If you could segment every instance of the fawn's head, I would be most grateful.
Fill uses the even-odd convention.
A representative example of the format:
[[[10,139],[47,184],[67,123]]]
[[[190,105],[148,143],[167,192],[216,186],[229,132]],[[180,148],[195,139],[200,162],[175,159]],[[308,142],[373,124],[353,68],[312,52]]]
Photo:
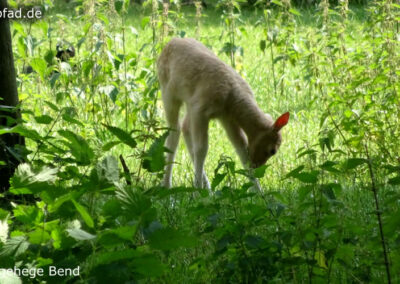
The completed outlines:
[[[266,162],[271,156],[275,155],[279,148],[281,143],[282,139],[280,131],[282,127],[283,127],[288,123],[290,114],[287,112],[283,114],[276,120],[271,128],[259,133],[259,134],[254,141],[249,141],[249,151],[250,165],[252,168],[256,168],[266,163]]]

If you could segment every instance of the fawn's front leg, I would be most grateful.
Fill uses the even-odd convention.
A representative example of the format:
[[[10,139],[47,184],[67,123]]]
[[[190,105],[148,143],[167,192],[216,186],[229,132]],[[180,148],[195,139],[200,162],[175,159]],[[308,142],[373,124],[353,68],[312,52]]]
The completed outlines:
[[[257,190],[261,191],[261,187],[259,182],[257,178],[252,177],[252,169],[249,168],[249,164],[248,143],[247,138],[243,130],[234,122],[228,118],[220,119],[221,123],[225,130],[229,139],[233,145],[241,161],[244,168],[249,169],[250,173],[250,180],[254,185]]]
[[[209,184],[206,178],[203,183],[204,164],[208,149],[208,129],[209,121],[207,117],[198,112],[190,112],[188,109],[190,118],[189,117],[190,127],[191,140],[193,155],[193,161],[195,172],[195,187],[202,188],[209,188]]]

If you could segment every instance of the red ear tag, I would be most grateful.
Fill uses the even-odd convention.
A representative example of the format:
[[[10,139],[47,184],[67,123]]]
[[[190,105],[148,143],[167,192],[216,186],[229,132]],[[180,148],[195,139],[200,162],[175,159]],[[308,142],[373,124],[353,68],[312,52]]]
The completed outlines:
[[[291,113],[287,112],[283,114],[275,121],[275,122],[273,126],[274,128],[274,130],[278,131],[287,124],[289,120],[290,114]]]

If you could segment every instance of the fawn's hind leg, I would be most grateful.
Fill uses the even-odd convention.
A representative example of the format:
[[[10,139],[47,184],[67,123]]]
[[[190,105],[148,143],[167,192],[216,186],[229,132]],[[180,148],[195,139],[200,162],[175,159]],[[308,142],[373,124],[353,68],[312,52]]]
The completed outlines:
[[[169,134],[166,140],[165,146],[169,151],[166,156],[166,163],[163,181],[163,186],[170,188],[172,185],[172,173],[174,160],[177,148],[179,141],[180,134],[179,119],[179,112],[182,102],[178,100],[171,99],[163,90],[163,98],[164,108],[166,116],[168,126],[170,130]]]
[[[195,180],[194,185],[198,188],[205,188],[210,185],[203,181],[204,166],[205,160],[208,150],[208,128],[209,120],[201,111],[194,109],[188,109],[191,142],[193,154],[193,161],[195,172]]]
[[[190,125],[190,118],[189,114],[186,114],[182,124],[182,130],[186,146],[188,151],[190,155],[191,160],[194,166],[194,156],[192,138],[191,130]],[[202,182],[204,187],[208,189],[210,189],[210,184],[207,177],[205,172],[203,168],[202,178]]]

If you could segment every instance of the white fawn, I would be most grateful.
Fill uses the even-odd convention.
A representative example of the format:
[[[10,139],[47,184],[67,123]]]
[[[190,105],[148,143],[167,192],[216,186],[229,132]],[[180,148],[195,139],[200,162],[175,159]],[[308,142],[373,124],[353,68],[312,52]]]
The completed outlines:
[[[180,129],[182,129],[187,148],[195,168],[195,187],[202,188],[211,188],[204,170],[204,164],[208,148],[208,129],[210,120],[216,118],[221,122],[242,163],[245,168],[256,168],[266,163],[267,160],[277,152],[282,140],[280,131],[288,122],[290,113],[284,113],[274,122],[269,114],[264,114],[255,101],[252,91],[243,78],[232,68],[221,60],[210,50],[201,43],[193,39],[185,38],[173,38],[164,48],[157,62],[158,75],[161,87],[162,96],[166,117],[170,132],[165,145],[170,150],[167,154],[163,186],[170,188],[172,184],[172,172],[174,159],[180,136]],[[179,111],[184,102],[186,106],[186,114],[181,128],[179,124]]]

